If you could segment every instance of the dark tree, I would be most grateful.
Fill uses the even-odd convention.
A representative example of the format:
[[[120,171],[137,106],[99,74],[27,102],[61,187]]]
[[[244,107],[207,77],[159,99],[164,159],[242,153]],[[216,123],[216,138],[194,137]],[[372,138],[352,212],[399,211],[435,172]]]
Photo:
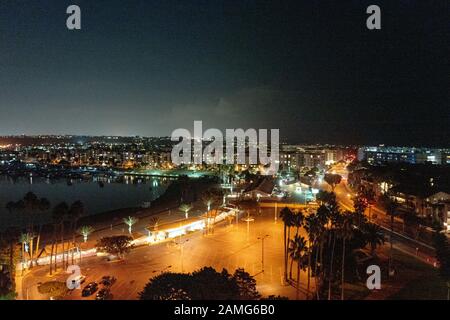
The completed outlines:
[[[260,298],[260,294],[258,292],[256,288],[256,280],[247,272],[240,268],[235,271],[233,278],[237,285],[239,291],[239,295],[240,299],[245,300],[254,300]]]
[[[3,270],[1,271],[0,272],[0,300],[11,300],[15,298],[14,285],[11,281],[10,273],[4,270]]]
[[[246,272],[242,269],[238,269],[232,276],[224,268],[221,273],[210,267],[205,267],[190,274],[174,273],[164,273],[150,280],[139,295],[140,300],[224,300],[255,299],[259,298],[259,294],[256,290],[256,281]]]
[[[331,187],[334,192],[335,187],[341,182],[342,178],[340,175],[336,174],[325,174],[324,179]]]
[[[191,279],[192,282],[190,287],[193,289],[190,295],[193,300],[220,300],[239,299],[240,294],[238,285],[225,268],[220,273],[211,267],[203,267],[202,269],[192,272]]]
[[[189,288],[191,280],[189,274],[173,273],[165,273],[153,278],[147,283],[142,292],[139,293],[139,298],[142,300],[190,300],[191,298],[189,292]]]
[[[130,236],[120,236],[105,237],[99,240],[96,245],[97,250],[101,252],[106,252],[113,255],[117,255],[120,259],[125,254],[129,252],[131,248],[131,243],[133,239]]]

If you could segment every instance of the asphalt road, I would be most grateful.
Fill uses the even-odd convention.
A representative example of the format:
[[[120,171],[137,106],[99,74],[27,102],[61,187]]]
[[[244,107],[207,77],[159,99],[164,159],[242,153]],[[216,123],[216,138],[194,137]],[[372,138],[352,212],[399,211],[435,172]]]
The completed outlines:
[[[403,224],[399,218],[396,219],[394,223],[394,232],[391,232],[390,218],[386,213],[386,212],[376,207],[372,207],[371,209],[366,209],[365,215],[372,218],[371,221],[382,227],[386,235],[387,240],[388,242],[391,235],[392,237],[394,245],[398,250],[415,257],[418,259],[431,265],[435,265],[436,261],[435,256],[435,250],[430,245],[423,243],[404,235],[401,231]],[[343,210],[353,210],[353,203],[352,199],[356,194],[347,186],[347,179],[348,173],[344,165],[340,164],[333,167],[330,171],[340,174],[343,178],[342,182],[338,185],[336,187],[334,191],[338,201]],[[324,181],[320,186],[322,189],[330,191],[331,189]],[[376,219],[373,219],[374,213],[376,214]]]

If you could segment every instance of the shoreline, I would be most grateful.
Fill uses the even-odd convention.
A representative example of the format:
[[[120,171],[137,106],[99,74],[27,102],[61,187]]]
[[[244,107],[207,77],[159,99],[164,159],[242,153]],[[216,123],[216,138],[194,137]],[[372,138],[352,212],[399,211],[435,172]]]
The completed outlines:
[[[106,211],[101,213],[84,216],[77,221],[77,228],[84,225],[88,225],[94,228],[93,235],[99,232],[119,226],[124,225],[123,218],[131,216],[141,219],[147,218],[151,216],[159,214],[165,211],[176,209],[184,202],[194,203],[199,199],[202,191],[212,187],[216,187],[217,183],[209,178],[204,178],[196,179],[189,178],[185,179],[180,179],[173,181],[159,197],[152,201],[150,208],[134,207],[128,207]],[[53,232],[53,223],[47,223],[42,225],[40,237],[41,251],[52,242]],[[69,230],[70,222],[66,222],[64,227],[67,227],[64,237],[65,242],[73,240],[73,235]],[[80,243],[81,235],[76,234],[75,239],[77,243]]]

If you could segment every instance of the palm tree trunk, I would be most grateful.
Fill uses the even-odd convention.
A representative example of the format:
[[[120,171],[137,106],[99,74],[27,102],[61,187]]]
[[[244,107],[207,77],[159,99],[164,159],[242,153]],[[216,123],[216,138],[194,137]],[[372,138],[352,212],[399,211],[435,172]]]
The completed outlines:
[[[287,273],[287,237],[286,239],[287,235],[286,224],[284,224],[284,277],[286,282],[288,280]]]
[[[289,260],[288,249],[288,245],[290,238],[290,227],[287,227],[287,240],[285,241],[286,245],[285,250],[285,256],[286,262],[285,260],[286,276],[286,281],[288,281],[287,274],[287,265]]]
[[[393,258],[393,239],[394,221],[394,217],[395,216],[391,215],[391,227],[390,242],[389,259],[388,275],[390,276],[391,270],[392,270]]]
[[[33,258],[34,254],[33,253],[33,249],[34,239],[33,234],[31,234],[31,238],[29,247],[30,253],[29,251],[30,257],[30,270],[33,266]]]
[[[320,300],[319,287],[320,280],[319,282],[319,278],[318,266],[319,252],[319,248],[316,248],[315,263],[314,269],[315,281],[315,286],[316,296],[317,300]],[[317,243],[316,245],[318,245]]]
[[[54,265],[54,271],[57,272],[57,265],[58,249],[58,245],[57,234],[55,230],[55,239],[54,237],[55,248]]]
[[[23,276],[24,271],[25,261],[25,245],[26,244],[22,243],[22,268],[21,268],[22,270],[21,271]]]
[[[341,300],[344,300],[344,283],[345,275],[344,277],[345,263],[345,252],[346,240],[344,236],[343,241],[343,245],[342,262],[341,280]]]
[[[73,223],[73,229],[72,227],[73,236],[72,241],[74,249],[76,246],[76,231],[77,225],[77,221],[76,219]],[[72,249],[72,266],[74,263],[74,253]]]
[[[39,225],[39,230],[37,238],[36,249],[36,254],[38,255],[39,254],[40,240],[42,228],[42,224]],[[37,262],[38,256],[37,256],[36,257],[36,264],[37,266]]]
[[[52,241],[51,249],[50,258],[49,270],[49,274],[52,275],[52,266],[53,260],[52,262],[53,258],[54,245],[54,241]]]
[[[333,266],[334,254],[335,248],[336,236],[334,233],[333,238],[333,242],[331,254],[330,269],[329,273],[328,286],[328,300],[331,300],[331,282],[333,274]]]
[[[311,257],[312,251],[310,248],[308,255],[308,267],[307,284],[307,299],[309,299],[310,289],[311,270]]]
[[[301,267],[300,260],[297,264],[297,285],[296,296],[296,300],[299,300],[300,288],[300,271]]]
[[[293,264],[294,260],[291,258],[290,266],[289,277],[291,280],[292,278],[292,274]]]
[[[62,222],[61,225],[61,236],[62,256],[62,261],[61,266],[62,264],[62,269],[65,269],[65,252],[64,235],[64,222]]]

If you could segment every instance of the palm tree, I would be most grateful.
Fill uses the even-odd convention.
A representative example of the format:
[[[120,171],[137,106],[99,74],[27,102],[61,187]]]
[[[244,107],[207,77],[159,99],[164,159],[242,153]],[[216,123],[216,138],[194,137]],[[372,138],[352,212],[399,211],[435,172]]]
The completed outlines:
[[[23,199],[24,206],[25,212],[28,217],[28,231],[32,236],[30,240],[32,240],[27,244],[29,252],[28,250],[28,252],[30,256],[30,268],[34,267],[33,266],[33,245],[35,236],[34,235],[34,213],[38,206],[39,202],[39,200],[37,196],[32,192],[27,192],[29,193],[26,193]]]
[[[371,250],[371,255],[375,257],[375,251],[378,245],[379,246],[383,244],[384,244],[385,239],[381,227],[373,223],[365,223],[363,227],[363,232],[365,239],[370,246]]]
[[[397,214],[398,205],[397,201],[392,199],[392,198],[387,195],[381,198],[381,200],[382,204],[386,211],[387,215],[389,215],[391,219],[390,218],[391,226],[391,233],[389,239],[390,243],[389,258],[389,265],[388,269],[390,274],[392,270],[393,262],[393,241],[394,223],[394,219]]]
[[[14,283],[15,279],[15,275],[16,267],[15,259],[16,247],[19,240],[20,233],[18,229],[19,228],[11,227],[7,229],[3,235],[5,236],[7,244],[9,245],[9,271],[10,279],[11,283]]]
[[[132,217],[133,216],[129,216],[123,219],[123,220],[126,225],[128,225],[128,230],[130,235],[132,232],[132,226],[138,222],[138,218]]]
[[[303,211],[299,211],[295,213],[294,213],[292,217],[292,224],[296,229],[296,235],[298,235],[299,231],[300,228],[304,225],[305,217]]]
[[[334,193],[330,193],[329,199],[326,205],[327,210],[328,208],[329,213],[328,217],[329,219],[329,223],[328,236],[330,240],[332,237],[332,247],[331,251],[330,264],[328,276],[328,300],[331,300],[331,283],[334,277],[333,271],[335,248],[336,240],[337,236],[337,232],[340,222],[342,218],[341,212]]]
[[[52,218],[53,232],[50,257],[49,268],[49,274],[52,275],[53,264],[52,260],[53,258],[53,254],[55,250],[55,246],[57,233],[57,229],[60,224],[59,219],[60,221],[60,218],[54,207],[52,214]],[[56,248],[55,257],[57,254],[57,246],[56,244]],[[55,272],[56,270],[56,265],[55,267]]]
[[[285,280],[288,281],[287,271],[288,259],[288,240],[290,237],[290,226],[292,225],[292,221],[293,213],[287,206],[280,211],[280,217],[282,220],[284,224],[284,259],[285,257],[284,266],[284,270]]]
[[[323,223],[317,214],[310,214],[305,220],[304,227],[308,235],[308,239],[309,245],[310,250],[308,254],[308,280],[307,291],[309,295],[310,287],[311,268],[312,262],[311,262],[313,250],[314,247],[316,249],[314,274],[316,283],[317,284],[317,269],[319,253],[319,243],[323,233]],[[317,291],[317,285],[316,289]]]
[[[376,196],[375,192],[370,188],[364,188],[362,191],[363,198],[364,197],[367,201],[367,203],[369,210],[368,216],[370,222],[371,219],[371,209],[374,204],[375,204]]]
[[[357,227],[361,227],[365,222],[367,220],[364,214],[366,209],[368,205],[367,199],[363,197],[359,194],[353,200],[354,214],[353,212],[355,219]]]
[[[303,226],[304,220],[304,215],[302,211],[297,211],[299,212],[292,213],[292,216],[290,216],[290,220],[287,225],[291,225],[296,228],[296,235],[297,237],[299,233],[299,229]],[[289,278],[292,279],[292,273],[293,261],[295,261],[291,259],[291,261],[289,271]]]
[[[49,201],[45,198],[42,198],[38,200],[38,202],[37,206],[40,213],[41,213],[45,212],[49,210],[51,206]],[[36,261],[37,261],[39,254],[40,241],[42,228],[42,222],[39,221],[39,225],[37,237],[36,246],[36,251],[35,249],[36,257]]]
[[[26,253],[30,254],[30,244],[33,240],[33,236],[31,233],[27,232],[25,233],[21,233],[19,237],[19,242],[21,243],[22,249],[22,255],[21,253],[22,261],[22,274],[25,266],[26,265],[27,265]]]
[[[64,267],[64,225],[65,219],[67,215],[68,209],[68,205],[64,202],[62,202],[58,204],[58,205],[54,207],[52,215],[55,226],[59,225],[60,229],[60,235],[62,250],[62,264]],[[55,253],[55,272],[57,269],[57,253],[58,241],[56,240],[57,236],[55,230],[54,239],[54,243],[56,248]]]
[[[341,269],[341,300],[344,300],[344,289],[345,271],[344,273],[345,267],[345,261],[346,245],[346,241],[351,239],[354,235],[353,230],[353,221],[352,216],[350,212],[347,212],[343,214],[341,223],[339,228],[338,231],[339,238],[341,238],[343,242],[342,254]]]
[[[304,237],[297,235],[293,239],[289,240],[289,242],[288,253],[292,260],[296,261],[297,263],[297,291],[296,296],[297,300],[299,299],[300,285],[300,270],[302,269],[303,265],[303,261],[305,257],[306,253],[308,249],[306,245],[306,241]]]
[[[179,210],[185,213],[185,217],[187,220],[189,216],[189,212],[193,207],[191,205],[187,204],[182,204],[179,208]]]
[[[83,236],[83,241],[86,243],[88,239],[88,236],[95,230],[90,226],[85,225],[85,226],[80,227],[77,232],[81,235]]]
[[[204,196],[202,200],[203,200],[203,202],[207,207],[207,208],[208,213],[211,209],[212,204],[213,206],[214,200],[215,200],[213,196],[209,194],[208,194]]]
[[[84,205],[80,200],[73,202],[70,208],[68,213],[70,220],[71,224],[72,240],[72,246],[76,248],[76,238],[77,224],[79,219],[83,216],[84,212]],[[74,253],[72,249],[72,265],[74,262]]]
[[[153,231],[157,231],[159,226],[160,218],[156,216],[150,218],[150,227]]]

